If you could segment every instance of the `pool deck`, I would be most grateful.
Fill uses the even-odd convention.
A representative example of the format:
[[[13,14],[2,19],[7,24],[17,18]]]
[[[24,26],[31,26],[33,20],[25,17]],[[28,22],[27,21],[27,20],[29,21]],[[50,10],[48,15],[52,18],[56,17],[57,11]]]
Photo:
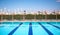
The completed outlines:
[[[60,20],[3,20],[1,21],[0,22],[60,22]]]

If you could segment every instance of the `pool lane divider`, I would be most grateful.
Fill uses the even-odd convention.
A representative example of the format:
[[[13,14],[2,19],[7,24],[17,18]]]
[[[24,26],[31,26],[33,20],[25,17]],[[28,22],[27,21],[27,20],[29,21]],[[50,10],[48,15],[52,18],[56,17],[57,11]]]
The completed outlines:
[[[32,23],[30,22],[29,26],[29,30],[28,35],[33,35],[32,27]]]
[[[51,32],[39,22],[39,24],[48,34],[49,35],[53,35],[53,33]]]
[[[59,29],[60,29],[60,27],[54,25],[48,22],[46,23],[50,25],[51,25]]]
[[[13,35],[13,33],[24,23],[20,23],[17,27],[12,30],[8,35]]]

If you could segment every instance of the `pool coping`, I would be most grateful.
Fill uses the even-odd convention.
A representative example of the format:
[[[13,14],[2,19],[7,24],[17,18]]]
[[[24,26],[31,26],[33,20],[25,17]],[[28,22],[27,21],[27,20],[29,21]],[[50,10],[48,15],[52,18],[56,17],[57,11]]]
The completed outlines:
[[[1,21],[0,22],[60,22],[60,20],[3,20]]]

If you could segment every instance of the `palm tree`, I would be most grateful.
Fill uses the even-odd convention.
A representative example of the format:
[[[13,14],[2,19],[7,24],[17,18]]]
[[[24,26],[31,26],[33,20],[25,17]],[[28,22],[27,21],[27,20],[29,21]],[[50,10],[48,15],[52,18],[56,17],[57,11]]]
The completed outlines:
[[[3,20],[3,12],[2,14],[3,10],[2,8],[1,11],[1,20]]]
[[[39,14],[42,12],[38,11],[38,15]]]
[[[8,12],[6,8],[4,8],[5,16],[8,15]],[[3,19],[8,19],[6,17]]]
[[[23,20],[25,20],[26,10],[24,10]]]
[[[14,13],[13,10],[11,14],[12,18],[12,23],[13,25],[14,16],[13,18],[14,14]]]
[[[13,15],[9,13],[11,12],[10,9],[7,10],[8,16]],[[10,21],[10,18],[9,19]]]
[[[0,9],[0,11],[1,19],[0,20],[3,20],[2,17],[3,13],[2,15],[2,9]],[[1,23],[2,25],[2,22]]]
[[[55,10],[56,20],[57,20],[57,12]],[[57,21],[56,22],[57,25]]]
[[[2,9],[2,20],[4,20],[3,17],[4,13],[4,9]]]
[[[57,17],[55,9],[52,13],[54,13],[52,14],[56,16],[55,18],[57,19]]]
[[[45,9],[44,13],[45,11],[45,19],[47,19],[47,13]]]
[[[33,14],[35,15],[34,18],[36,21],[36,13]]]
[[[57,19],[57,11],[56,13],[56,21]]]
[[[59,16],[57,16],[59,13],[59,11],[56,11],[56,21],[58,18],[57,17]]]
[[[43,9],[41,13],[42,13],[42,20],[43,18]]]
[[[39,16],[41,12],[39,10],[38,12]]]

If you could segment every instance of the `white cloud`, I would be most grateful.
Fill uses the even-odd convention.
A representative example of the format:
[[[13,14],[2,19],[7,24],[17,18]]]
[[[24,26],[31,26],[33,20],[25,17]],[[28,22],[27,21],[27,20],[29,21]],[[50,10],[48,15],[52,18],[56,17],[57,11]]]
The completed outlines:
[[[58,0],[55,2],[60,2],[60,0]]]

